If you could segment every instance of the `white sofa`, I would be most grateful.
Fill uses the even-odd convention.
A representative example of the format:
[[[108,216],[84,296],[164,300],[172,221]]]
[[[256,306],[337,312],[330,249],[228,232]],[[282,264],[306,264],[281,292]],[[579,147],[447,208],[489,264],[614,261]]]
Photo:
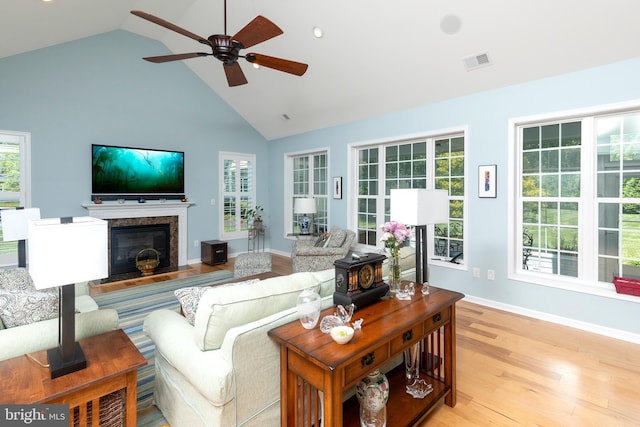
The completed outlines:
[[[280,379],[279,346],[268,337],[267,332],[275,327],[297,319],[296,304],[297,297],[304,289],[312,287],[319,290],[325,308],[333,305],[334,270],[319,272],[304,272],[262,280],[255,283],[214,286],[204,294],[197,307],[194,326],[185,317],[171,310],[155,310],[144,320],[144,331],[152,338],[156,347],[154,401],[172,427],[221,426],[280,426]]]
[[[36,351],[55,347],[58,343],[59,320],[57,317],[18,326],[6,327],[0,320],[0,361]],[[75,321],[76,331],[75,338],[79,339],[117,329],[119,322],[117,310],[107,309],[100,310],[95,302],[89,295],[87,282],[75,286],[76,294],[76,317]],[[0,277],[0,290],[3,286],[2,281],[8,277],[7,270],[2,270]],[[28,277],[28,273],[18,272],[20,276]],[[3,309],[9,309],[3,305]]]

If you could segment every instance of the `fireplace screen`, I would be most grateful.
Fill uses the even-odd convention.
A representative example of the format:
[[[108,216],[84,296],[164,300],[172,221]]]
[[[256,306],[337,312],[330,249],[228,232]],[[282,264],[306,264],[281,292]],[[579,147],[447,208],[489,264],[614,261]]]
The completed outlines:
[[[111,256],[110,275],[120,274],[138,271],[136,264],[136,255],[142,250],[148,248],[152,248],[158,251],[160,263],[157,268],[170,267],[170,260],[169,256],[170,248],[170,224],[154,224],[152,225],[139,225],[133,226],[111,227]]]

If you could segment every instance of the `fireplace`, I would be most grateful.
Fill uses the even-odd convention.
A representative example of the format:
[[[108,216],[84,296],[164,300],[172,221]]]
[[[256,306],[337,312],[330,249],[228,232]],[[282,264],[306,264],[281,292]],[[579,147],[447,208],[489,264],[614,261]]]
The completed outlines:
[[[112,227],[133,227],[163,224],[169,224],[169,265],[165,271],[174,271],[187,264],[187,210],[193,203],[167,200],[165,201],[149,201],[142,203],[128,201],[124,203],[110,202],[104,202],[100,204],[90,203],[85,203],[81,205],[89,211],[90,216],[107,220],[110,237]],[[122,277],[114,276],[110,273],[110,278],[105,281],[122,280]],[[128,275],[140,277],[140,272],[136,270]],[[156,269],[156,273],[163,271]]]
[[[133,277],[139,277],[141,273],[136,266],[136,256],[142,249],[153,248],[159,252],[160,264],[156,269],[155,273],[174,271],[178,269],[178,217],[173,216],[155,217],[119,218],[108,220],[109,250],[109,277],[106,281],[120,280]],[[149,258],[152,254],[148,251],[140,256],[144,259]]]
[[[166,223],[164,224],[157,224],[126,226],[112,226],[110,230],[109,243],[110,241],[110,276],[112,276],[139,271],[136,264],[137,260],[142,261],[148,258],[155,258],[157,252],[159,263],[155,270],[161,270],[170,267],[170,224]],[[156,252],[150,251],[149,249],[155,250]]]

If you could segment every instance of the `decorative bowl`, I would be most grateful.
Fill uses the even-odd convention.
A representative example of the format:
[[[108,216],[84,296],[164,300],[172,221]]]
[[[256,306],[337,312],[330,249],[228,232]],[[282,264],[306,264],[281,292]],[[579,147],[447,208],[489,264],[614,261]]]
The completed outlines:
[[[337,326],[333,327],[330,331],[331,336],[334,341],[339,344],[345,344],[349,342],[352,338],[354,334],[354,329],[349,326],[344,325],[342,326]]]

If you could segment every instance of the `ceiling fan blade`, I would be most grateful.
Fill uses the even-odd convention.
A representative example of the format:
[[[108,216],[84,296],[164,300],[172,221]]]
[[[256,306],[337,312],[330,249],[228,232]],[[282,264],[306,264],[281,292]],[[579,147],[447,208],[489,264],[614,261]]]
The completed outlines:
[[[139,10],[132,10],[131,13],[139,17],[161,26],[185,36],[193,39],[199,42],[204,44],[209,45],[207,38],[200,36],[182,28],[163,19]]]
[[[284,33],[278,26],[265,17],[259,15],[239,31],[232,39],[242,44],[243,48],[248,48]]]
[[[247,61],[262,66],[300,76],[304,75],[307,70],[308,66],[307,64],[260,54],[250,53],[245,56]]]
[[[193,53],[176,54],[148,57],[144,57],[143,59],[150,62],[157,63],[162,63],[167,62],[187,59],[204,56],[208,56],[212,55],[207,53],[201,52],[195,52]]]
[[[240,66],[237,62],[229,64],[223,63],[223,66],[229,86],[232,87],[242,85],[248,83],[246,78]]]

